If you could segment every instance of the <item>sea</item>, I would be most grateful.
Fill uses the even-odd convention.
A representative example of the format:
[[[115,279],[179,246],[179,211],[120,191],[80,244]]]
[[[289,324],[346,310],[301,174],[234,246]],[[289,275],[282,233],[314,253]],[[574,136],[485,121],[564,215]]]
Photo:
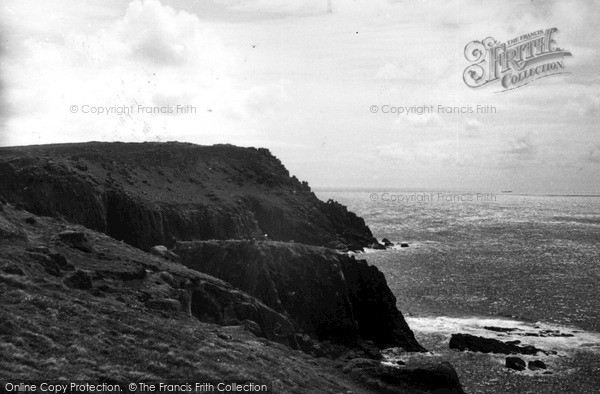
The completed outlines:
[[[356,254],[356,258],[365,259],[383,272],[402,312],[417,337],[435,356],[447,359],[455,365],[461,378],[478,380],[464,384],[469,392],[588,392],[600,393],[600,195],[541,195],[506,192],[484,193],[456,190],[435,191],[429,190],[366,191],[322,190],[315,193],[321,200],[334,199],[362,217],[378,240],[386,238],[396,245],[386,251],[370,250]],[[542,357],[548,365],[548,370],[515,372],[504,367],[504,356],[488,355],[462,355],[447,348],[450,335],[459,332],[505,340],[519,340],[523,345],[531,344],[554,354]]]

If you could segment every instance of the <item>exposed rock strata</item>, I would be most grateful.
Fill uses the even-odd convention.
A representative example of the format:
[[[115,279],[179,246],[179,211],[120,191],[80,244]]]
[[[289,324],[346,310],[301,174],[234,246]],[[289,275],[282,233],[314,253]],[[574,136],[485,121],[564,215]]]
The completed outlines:
[[[39,215],[60,216],[70,221],[108,234],[115,238],[146,250],[155,245],[172,246],[177,240],[212,239],[268,239],[318,245],[331,245],[356,250],[376,242],[364,220],[334,201],[323,202],[314,195],[307,184],[290,175],[281,162],[266,149],[242,148],[229,145],[203,146],[180,143],[94,143],[0,148],[0,193],[11,202]]]
[[[380,347],[402,347],[410,351],[423,351],[396,306],[396,299],[389,289],[384,276],[376,267],[368,265],[366,261],[335,252],[329,249],[304,245],[265,241],[194,241],[176,243],[174,251],[186,266],[222,279],[258,298],[271,308],[289,316],[301,331],[319,340],[354,343],[358,340],[371,340]]]

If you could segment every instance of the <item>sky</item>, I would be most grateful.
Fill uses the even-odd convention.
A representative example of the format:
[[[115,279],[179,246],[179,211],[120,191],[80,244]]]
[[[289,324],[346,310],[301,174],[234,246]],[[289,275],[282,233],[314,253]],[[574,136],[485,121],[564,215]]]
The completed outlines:
[[[59,1],[7,0],[0,7],[0,146],[92,141],[185,141],[205,145],[222,143],[269,148],[293,174],[315,187],[505,190],[547,193],[600,193],[600,44],[600,1],[451,1],[227,0]],[[463,71],[471,64],[465,57],[465,45],[491,36],[500,42],[554,26],[559,30],[553,35],[557,45],[573,55],[564,59],[566,73],[542,78],[517,89],[502,92],[498,82],[474,89],[463,83]],[[494,107],[494,113],[447,113],[438,106],[476,109],[478,105]],[[391,113],[392,108],[434,106],[435,112],[421,114]]]

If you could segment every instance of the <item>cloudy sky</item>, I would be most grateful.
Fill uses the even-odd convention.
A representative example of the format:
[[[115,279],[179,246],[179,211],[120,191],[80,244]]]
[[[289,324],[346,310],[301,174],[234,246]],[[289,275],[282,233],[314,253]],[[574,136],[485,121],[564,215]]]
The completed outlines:
[[[231,0],[57,1],[7,0],[0,7],[1,63],[0,146],[87,141],[186,141],[202,144],[226,143],[270,148],[293,174],[317,187],[437,188],[528,191],[554,193],[600,192],[600,43],[600,3],[587,1],[447,1]],[[524,87],[502,93],[498,83],[472,90],[463,83],[463,71],[469,64],[464,55],[465,44],[491,36],[501,42],[532,32],[557,26],[556,44],[574,55],[565,59],[565,74],[540,79]],[[396,107],[494,105],[497,113],[399,115],[382,112],[385,105]],[[132,108],[131,113],[93,114],[91,108]],[[171,107],[174,113],[140,113],[139,107]],[[177,113],[177,105],[195,107],[195,113]]]

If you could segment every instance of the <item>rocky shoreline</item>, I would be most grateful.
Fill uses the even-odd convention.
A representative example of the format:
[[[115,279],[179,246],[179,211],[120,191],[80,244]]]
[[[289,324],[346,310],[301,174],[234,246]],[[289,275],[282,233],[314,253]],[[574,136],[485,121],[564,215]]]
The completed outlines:
[[[362,219],[334,201],[320,202],[307,185],[290,176],[278,160],[263,149],[169,143],[160,144],[89,143],[7,148],[0,149],[0,245],[0,301],[6,306],[2,311],[0,379],[73,378],[116,382],[192,378],[276,381],[276,392],[435,392],[463,392],[454,369],[448,364],[432,362],[389,365],[381,362],[383,348],[394,347],[411,352],[423,351],[404,319],[381,271],[340,251],[358,250],[378,243]]]

